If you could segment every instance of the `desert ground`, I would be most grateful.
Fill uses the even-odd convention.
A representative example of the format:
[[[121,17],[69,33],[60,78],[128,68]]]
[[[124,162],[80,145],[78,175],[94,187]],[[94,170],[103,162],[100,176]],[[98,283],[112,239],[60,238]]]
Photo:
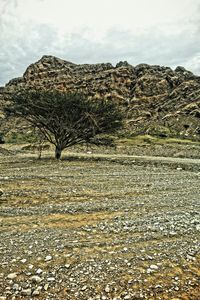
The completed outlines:
[[[170,148],[162,145],[150,151],[147,147],[131,147],[126,153],[106,150],[102,153],[92,150],[71,152],[65,151],[61,161],[55,161],[51,149],[43,152],[42,159],[37,160],[37,154],[32,151],[19,151],[13,147],[4,147],[0,157],[0,299],[53,299],[86,300],[153,299],[200,300],[200,158],[200,145],[174,145]]]

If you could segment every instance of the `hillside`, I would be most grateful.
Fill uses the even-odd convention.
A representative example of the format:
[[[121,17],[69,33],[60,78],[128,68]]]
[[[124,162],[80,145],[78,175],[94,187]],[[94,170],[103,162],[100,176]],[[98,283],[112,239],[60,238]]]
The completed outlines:
[[[26,70],[22,77],[10,80],[5,87],[0,88],[0,102],[1,108],[4,104],[4,100],[8,99],[17,88],[26,88],[39,87],[47,89],[57,89],[65,91],[80,91],[97,100],[102,97],[111,98],[115,99],[126,113],[126,128],[129,133],[134,134],[146,133],[161,136],[174,136],[189,137],[195,139],[200,139],[200,126],[199,122],[200,114],[200,77],[187,70],[180,66],[173,70],[171,68],[154,65],[141,64],[134,67],[126,62],[120,62],[114,67],[111,63],[97,64],[76,64],[51,56],[43,56],[39,61],[29,66]]]

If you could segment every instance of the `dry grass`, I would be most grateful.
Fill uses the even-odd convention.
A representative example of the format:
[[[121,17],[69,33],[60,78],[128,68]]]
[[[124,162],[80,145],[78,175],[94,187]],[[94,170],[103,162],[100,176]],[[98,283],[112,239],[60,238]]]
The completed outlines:
[[[38,216],[31,216],[9,217],[5,216],[0,219],[1,225],[1,232],[6,231],[11,231],[22,232],[26,231],[31,230],[38,227],[39,229],[48,228],[59,228],[63,229],[72,228],[76,228],[81,227],[87,225],[94,225],[104,220],[109,220],[114,218],[114,217],[122,215],[120,212],[108,213],[105,210],[100,212],[90,213],[83,213],[74,215],[64,214],[53,214],[45,216],[44,215]]]

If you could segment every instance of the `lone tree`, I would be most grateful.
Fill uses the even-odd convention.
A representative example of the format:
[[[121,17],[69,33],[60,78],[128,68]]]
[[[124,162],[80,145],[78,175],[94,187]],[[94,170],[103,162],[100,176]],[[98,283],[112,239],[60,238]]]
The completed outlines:
[[[113,133],[122,126],[122,115],[121,113],[113,102],[104,99],[100,100],[91,100],[79,93],[66,93],[55,90],[54,91],[34,90],[25,90],[16,92],[5,109],[7,116],[11,116],[24,118],[40,131],[49,142],[55,145],[55,158],[60,159],[62,150],[75,144],[88,143],[92,142],[96,136],[100,134]]]

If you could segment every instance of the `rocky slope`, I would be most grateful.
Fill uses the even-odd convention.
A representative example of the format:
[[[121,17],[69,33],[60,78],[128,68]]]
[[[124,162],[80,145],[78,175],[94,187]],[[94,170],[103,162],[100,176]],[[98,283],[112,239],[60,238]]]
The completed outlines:
[[[14,79],[8,82],[5,87],[0,89],[0,105],[2,106],[4,100],[18,88],[27,88],[38,87],[50,89],[57,89],[65,91],[81,91],[89,96],[97,99],[103,97],[115,99],[126,112],[127,120],[126,127],[130,133],[149,133],[161,136],[188,136],[196,139],[200,139],[200,127],[199,123],[200,113],[200,77],[196,76],[182,67],[178,67],[173,71],[170,67],[152,66],[145,64],[141,64],[134,67],[126,62],[120,62],[114,67],[110,63],[102,64],[84,64],[80,65],[65,61],[52,56],[43,56],[39,61],[29,66],[22,77]]]

